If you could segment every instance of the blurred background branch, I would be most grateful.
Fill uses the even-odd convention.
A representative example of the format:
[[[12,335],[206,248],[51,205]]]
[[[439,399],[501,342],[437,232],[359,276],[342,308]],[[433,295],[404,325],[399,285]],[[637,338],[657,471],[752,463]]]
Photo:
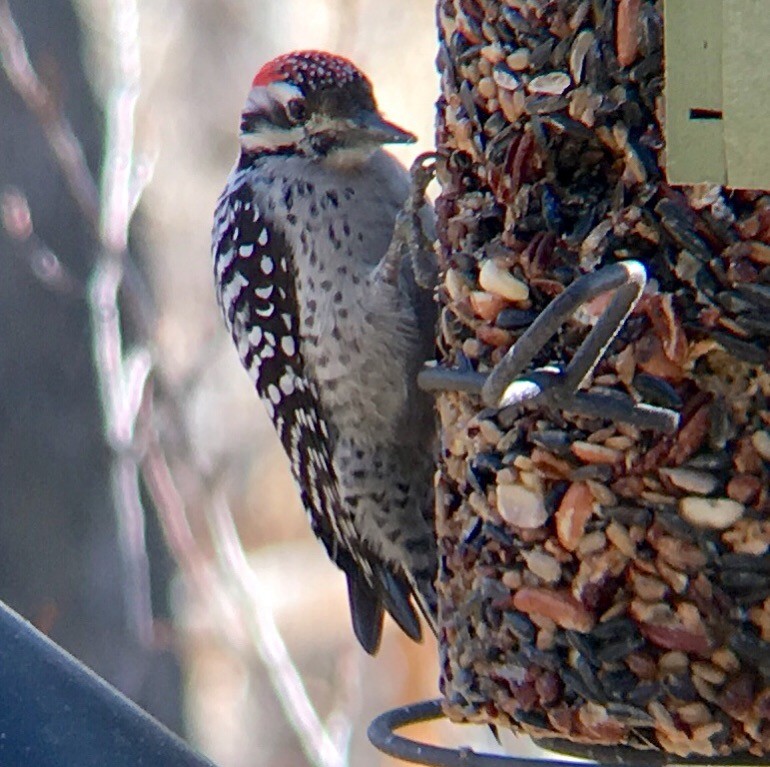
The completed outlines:
[[[0,47],[3,69],[11,85],[37,119],[62,170],[71,192],[87,220],[95,227],[98,219],[98,194],[95,182],[89,170],[81,144],[52,94],[41,82],[30,61],[24,40],[13,16],[8,0],[0,0]]]

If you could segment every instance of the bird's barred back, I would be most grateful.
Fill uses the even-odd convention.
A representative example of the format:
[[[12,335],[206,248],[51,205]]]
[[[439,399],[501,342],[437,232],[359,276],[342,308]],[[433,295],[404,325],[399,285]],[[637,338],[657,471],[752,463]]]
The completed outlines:
[[[220,199],[217,209],[213,233],[214,266],[218,300],[229,331],[238,349],[239,355],[269,413],[288,456],[315,534],[321,539],[333,561],[348,572],[353,562],[371,578],[371,570],[365,558],[356,555],[359,543],[350,520],[342,514],[331,454],[330,436],[321,409],[316,383],[309,378],[298,340],[298,310],[291,264],[286,259],[286,246],[281,231],[274,227],[255,201],[254,189],[242,173],[236,173]]]

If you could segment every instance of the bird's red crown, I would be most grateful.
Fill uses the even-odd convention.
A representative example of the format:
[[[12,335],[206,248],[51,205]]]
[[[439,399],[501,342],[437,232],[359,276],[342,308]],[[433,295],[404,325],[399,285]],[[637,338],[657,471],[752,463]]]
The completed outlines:
[[[321,51],[309,50],[293,52],[279,56],[264,65],[255,76],[252,86],[265,86],[277,81],[289,81],[302,87],[315,90],[330,86],[366,80],[365,76],[353,63],[344,57]]]

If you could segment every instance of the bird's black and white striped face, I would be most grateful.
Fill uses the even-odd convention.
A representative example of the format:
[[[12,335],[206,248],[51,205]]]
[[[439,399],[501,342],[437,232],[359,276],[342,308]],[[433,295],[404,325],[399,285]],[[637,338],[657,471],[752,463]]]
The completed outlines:
[[[356,66],[342,57],[316,51],[301,51],[280,56],[262,67],[255,77],[241,116],[240,142],[245,154],[290,153],[316,159],[365,158],[379,146],[389,143],[410,143],[416,140],[414,135],[385,120],[378,111],[370,82]]]

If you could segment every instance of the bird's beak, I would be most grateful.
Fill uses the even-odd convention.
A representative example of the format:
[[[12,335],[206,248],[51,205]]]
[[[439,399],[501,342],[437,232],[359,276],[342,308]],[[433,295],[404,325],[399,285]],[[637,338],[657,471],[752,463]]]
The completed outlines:
[[[394,124],[385,120],[378,112],[368,110],[360,113],[351,132],[356,142],[381,144],[398,143],[413,143],[417,141],[417,137],[413,134],[400,128]]]

